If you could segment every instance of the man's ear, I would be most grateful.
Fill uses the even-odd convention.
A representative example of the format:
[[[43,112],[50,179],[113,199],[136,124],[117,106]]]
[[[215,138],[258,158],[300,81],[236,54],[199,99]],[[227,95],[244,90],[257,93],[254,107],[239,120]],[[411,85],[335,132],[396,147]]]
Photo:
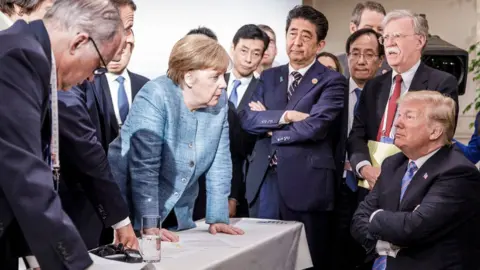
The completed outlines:
[[[69,50],[68,50],[71,55],[74,55],[78,49],[79,49],[84,46],[86,46],[89,41],[89,35],[85,33],[79,33],[70,41],[69,46]]]
[[[350,34],[352,34],[357,31],[357,26],[352,22],[350,22],[349,31],[350,29]]]
[[[324,40],[322,40],[318,43],[317,48],[316,54],[318,55],[324,48],[326,44],[326,41]]]

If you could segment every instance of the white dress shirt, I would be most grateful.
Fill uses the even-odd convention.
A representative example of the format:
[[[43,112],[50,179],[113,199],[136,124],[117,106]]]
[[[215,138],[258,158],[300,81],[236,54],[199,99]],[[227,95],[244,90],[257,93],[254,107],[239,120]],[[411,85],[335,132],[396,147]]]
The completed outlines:
[[[6,15],[4,13],[0,12],[0,31],[9,28],[12,24],[13,26],[13,21]]]
[[[414,76],[417,71],[421,61],[419,60],[414,66],[405,72],[400,74],[402,76],[401,91],[401,96],[408,92],[409,89],[413,80]],[[355,169],[358,175],[361,177],[360,170],[363,167],[367,165],[371,166],[371,165],[370,161],[366,160],[365,160],[358,163]],[[399,74],[394,70],[392,70],[392,83],[389,95],[389,99],[393,93],[395,86],[395,76]],[[395,126],[392,126],[391,131],[389,135],[389,137],[393,139],[395,135],[396,130]],[[396,114],[394,119],[394,123],[396,121],[398,114]],[[387,103],[385,107],[385,111],[387,110],[388,106],[388,100]]]
[[[227,89],[227,94],[229,98],[232,92],[234,85],[234,80],[238,80],[242,83],[237,87],[237,102],[236,106],[238,106],[242,100],[243,97],[246,92],[249,85],[253,77],[253,74],[248,77],[238,78],[236,78],[232,71],[229,76],[229,79]]]
[[[132,99],[131,80],[127,70],[126,68],[121,75],[111,74],[113,73],[107,73],[105,74],[108,82],[109,87],[115,114],[117,121],[119,125],[123,124],[121,120],[118,104],[118,92],[120,84],[117,80],[118,77],[121,76],[125,79],[124,82],[124,87],[126,92],[127,98],[129,104],[129,108],[131,107]]]
[[[348,107],[348,127],[347,134],[349,134],[352,128],[354,119],[354,111],[355,105],[357,101],[357,96],[355,93],[355,89],[359,88],[361,90],[353,79],[354,78],[350,77],[349,82],[349,102]]]
[[[288,85],[287,88],[287,92],[288,90],[295,79],[291,73],[294,71],[295,71],[299,72],[302,76],[302,79],[298,82],[300,83],[306,73],[313,65],[317,60],[315,59],[312,63],[305,67],[297,70],[295,70],[289,63]],[[279,122],[280,125],[286,124],[285,117],[286,112],[283,113]]]

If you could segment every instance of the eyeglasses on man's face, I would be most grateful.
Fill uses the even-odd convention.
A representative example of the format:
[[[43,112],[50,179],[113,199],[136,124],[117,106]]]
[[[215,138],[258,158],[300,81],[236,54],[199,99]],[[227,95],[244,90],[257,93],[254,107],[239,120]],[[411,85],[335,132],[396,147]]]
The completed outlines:
[[[351,60],[356,61],[360,60],[363,55],[364,60],[365,60],[368,62],[370,62],[374,60],[379,56],[375,54],[370,52],[365,53],[361,53],[357,51],[353,51],[348,54],[348,56]]]
[[[385,42],[389,40],[390,40],[393,42],[394,42],[402,38],[404,38],[410,36],[414,36],[417,34],[407,34],[397,33],[393,33],[391,34],[387,34],[379,37],[379,39],[378,39],[380,44],[385,45]]]
[[[102,75],[108,72],[107,65],[102,56],[94,40],[90,37],[89,38],[89,39],[92,43],[93,44],[96,51],[100,59],[101,63],[104,66],[96,68],[93,72],[94,75]]]

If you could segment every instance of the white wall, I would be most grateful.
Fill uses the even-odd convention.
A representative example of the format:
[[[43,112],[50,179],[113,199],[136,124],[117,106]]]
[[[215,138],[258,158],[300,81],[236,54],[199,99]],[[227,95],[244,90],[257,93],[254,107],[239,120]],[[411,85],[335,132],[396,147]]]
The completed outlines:
[[[246,0],[236,1],[214,0],[136,0],[137,10],[135,17],[134,29],[136,41],[136,46],[129,67],[132,71],[143,75],[152,78],[165,74],[168,64],[168,59],[172,46],[191,29],[200,26],[210,27],[217,35],[221,44],[229,51],[234,34],[242,25],[251,23],[256,24],[266,24],[273,28],[277,35],[277,41],[278,53],[276,61],[282,64],[287,63],[288,59],[285,50],[285,24],[288,11],[296,5],[301,4],[302,0]]]

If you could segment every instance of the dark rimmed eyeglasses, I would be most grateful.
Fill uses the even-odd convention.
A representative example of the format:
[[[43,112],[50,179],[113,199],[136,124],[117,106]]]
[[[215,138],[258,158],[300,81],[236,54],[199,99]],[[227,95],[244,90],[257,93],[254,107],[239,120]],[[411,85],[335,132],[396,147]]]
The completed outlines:
[[[91,41],[94,46],[95,49],[100,59],[101,63],[103,66],[104,67],[99,67],[94,70],[93,73],[95,75],[102,75],[108,72],[107,65],[102,56],[94,40],[91,37],[87,38]]]

